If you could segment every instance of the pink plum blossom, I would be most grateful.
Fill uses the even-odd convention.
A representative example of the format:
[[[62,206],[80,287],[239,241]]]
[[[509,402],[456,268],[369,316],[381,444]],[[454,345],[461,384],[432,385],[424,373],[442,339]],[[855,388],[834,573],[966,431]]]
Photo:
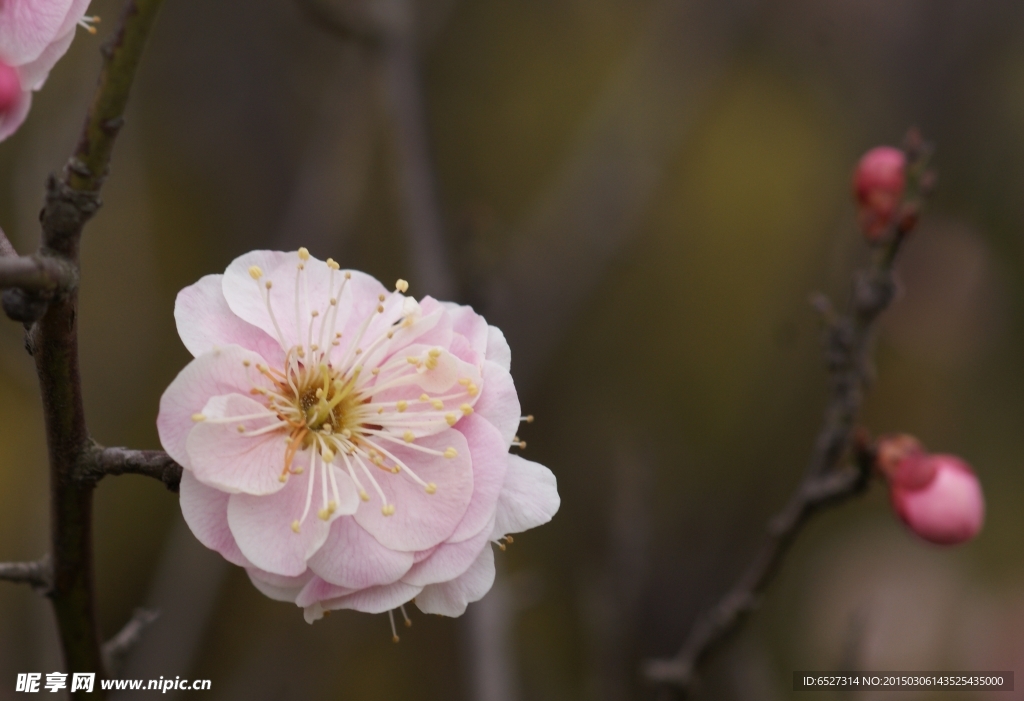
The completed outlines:
[[[76,27],[81,24],[94,34],[95,30],[89,23],[97,19],[84,17],[90,0],[0,0],[0,142],[11,135],[23,122],[30,108],[32,91],[39,90],[45,82],[51,69],[67,50],[73,39]]]
[[[898,515],[913,532],[927,541],[943,545],[959,544],[975,537],[982,529],[985,509],[984,496],[979,482],[969,465],[956,456],[943,454],[914,454],[900,462],[890,481],[892,504]]]
[[[334,260],[319,261],[302,248],[298,252],[254,251],[233,260],[223,275],[208,275],[180,292],[174,307],[179,336],[195,358],[174,380],[161,398],[158,428],[163,447],[185,468],[179,490],[184,518],[200,542],[246,570],[256,587],[270,597],[298,604],[310,623],[331,609],[389,612],[413,599],[424,612],[457,616],[489,590],[495,577],[492,543],[549,521],[560,506],[555,477],[547,468],[510,452],[522,416],[509,368],[511,355],[503,334],[468,307],[405,296],[408,284],[400,279],[392,292],[364,273],[340,270]]]
[[[872,242],[879,240],[891,222],[904,192],[906,181],[906,157],[903,151],[889,146],[881,146],[871,149],[862,156],[854,172],[853,183],[854,196],[858,204],[858,215],[865,237]]]

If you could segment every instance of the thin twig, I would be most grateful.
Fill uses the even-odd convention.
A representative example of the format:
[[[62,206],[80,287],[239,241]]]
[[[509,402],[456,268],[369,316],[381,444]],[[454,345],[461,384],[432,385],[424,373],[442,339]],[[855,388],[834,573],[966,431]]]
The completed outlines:
[[[139,474],[162,481],[169,490],[177,493],[182,475],[182,467],[163,451],[153,450],[137,450],[120,447],[104,447],[96,445],[82,453],[76,476],[83,484],[94,484],[107,475]]]
[[[12,582],[29,584],[34,590],[44,594],[48,593],[52,586],[52,564],[49,556],[45,556],[39,560],[28,562],[20,562],[0,563],[0,580]]]
[[[44,315],[30,329],[27,343],[36,362],[42,398],[50,465],[53,580],[51,595],[67,672],[94,672],[102,680],[106,675],[95,608],[92,542],[92,484],[83,484],[75,478],[82,453],[90,447],[84,414],[77,344],[77,290],[73,288],[50,301]],[[162,0],[127,0],[118,28],[102,48],[104,62],[97,88],[79,142],[60,179],[50,176],[46,200],[41,216],[42,234],[39,255],[54,257],[77,270],[80,240],[83,227],[100,206],[99,191],[106,176],[111,155],[143,49]],[[105,695],[98,682],[92,694],[79,690],[71,694],[75,700],[102,699]]]
[[[929,152],[914,131],[907,139],[909,188],[907,196],[871,266],[855,276],[849,313],[835,318],[827,301],[817,296],[813,303],[821,311],[827,312],[826,358],[830,374],[830,399],[804,478],[783,510],[770,521],[765,541],[738,580],[714,606],[697,617],[678,653],[671,659],[650,661],[643,670],[648,680],[664,686],[665,697],[685,697],[693,685],[699,665],[730,634],[738,628],[754,608],[778,568],[790,544],[811,515],[827,505],[840,503],[866,490],[871,472],[871,454],[865,449],[858,450],[855,468],[839,468],[840,462],[848,452],[854,439],[854,424],[871,377],[871,350],[876,321],[892,300],[895,287],[892,272],[893,262],[907,234],[915,225],[922,198],[933,181],[926,169]]]
[[[77,283],[77,273],[74,267],[65,261],[55,257],[37,255],[31,256],[1,255],[0,260],[0,289],[19,288],[35,292],[53,292],[59,289],[68,289]]]
[[[103,645],[102,651],[107,669],[116,674],[124,660],[131,651],[140,641],[145,630],[160,617],[160,611],[143,608],[137,608],[131,618],[117,634]]]
[[[2,228],[0,228],[0,257],[5,257],[16,256],[18,255],[16,250],[4,232]]]

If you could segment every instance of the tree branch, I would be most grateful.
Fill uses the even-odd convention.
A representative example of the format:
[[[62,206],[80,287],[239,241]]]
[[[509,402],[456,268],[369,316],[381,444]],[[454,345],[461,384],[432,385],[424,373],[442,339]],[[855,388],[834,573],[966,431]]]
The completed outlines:
[[[49,593],[52,586],[52,564],[49,556],[45,556],[38,561],[22,562],[0,563],[0,580],[16,583],[27,583],[35,590],[44,594]]]
[[[877,319],[894,297],[893,262],[906,236],[915,225],[922,200],[934,180],[926,170],[929,151],[914,131],[907,136],[908,193],[870,267],[855,275],[848,314],[837,318],[826,299],[819,297],[814,303],[827,319],[825,356],[830,374],[830,399],[804,478],[783,510],[770,521],[764,542],[738,580],[713,607],[698,616],[678,653],[672,659],[648,661],[643,670],[647,680],[664,686],[665,697],[685,697],[694,683],[698,667],[729,634],[736,631],[753,609],[778,568],[790,545],[810,516],[826,505],[838,504],[867,489],[873,458],[870,450],[858,445],[856,468],[838,468],[854,441],[854,424],[871,378],[871,349]]]
[[[77,270],[65,261],[55,257],[38,255],[30,256],[19,256],[15,255],[0,255],[0,289],[16,288],[43,293],[52,293],[60,289],[69,289],[77,283]]]
[[[103,657],[108,670],[115,673],[120,667],[126,657],[140,641],[145,630],[160,617],[160,611],[143,608],[137,608],[131,618],[117,634],[103,645]]]
[[[83,408],[77,344],[77,291],[74,287],[54,297],[29,332],[28,343],[36,363],[43,405],[51,478],[51,528],[53,571],[52,599],[67,672],[92,672],[102,679],[106,674],[95,610],[92,543],[92,484],[83,484],[75,477],[82,454],[90,447]],[[60,179],[49,177],[46,201],[41,215],[42,233],[38,258],[51,257],[76,271],[79,263],[79,244],[83,227],[100,206],[99,191],[107,174],[109,161],[142,51],[162,0],[126,0],[119,27],[102,48],[104,62],[99,81],[79,142]],[[101,699],[104,695],[98,683],[92,695],[79,690],[72,695],[75,700]]]
[[[4,257],[17,256],[17,252],[4,232],[2,228],[0,228],[0,258]]]
[[[178,492],[183,468],[164,452],[155,450],[136,450],[119,447],[106,448],[95,445],[90,449],[84,452],[79,462],[77,477],[83,484],[94,484],[107,475],[139,474],[159,480],[171,491]]]

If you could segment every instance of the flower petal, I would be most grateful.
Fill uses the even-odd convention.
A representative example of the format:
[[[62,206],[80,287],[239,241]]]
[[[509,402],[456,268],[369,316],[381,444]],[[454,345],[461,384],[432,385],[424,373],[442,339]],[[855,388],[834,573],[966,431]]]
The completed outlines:
[[[334,521],[327,542],[308,560],[309,567],[318,575],[331,584],[352,589],[359,589],[377,585],[389,584],[400,579],[413,566],[413,553],[390,550],[379,543],[351,517],[342,517]]]
[[[257,495],[273,494],[285,486],[280,477],[285,467],[287,444],[287,427],[261,403],[239,394],[212,397],[203,408],[202,413],[207,419],[195,424],[188,436],[186,446],[192,471],[197,479],[207,485],[229,493],[243,493]],[[227,424],[220,421],[231,417],[244,417],[263,413],[261,418],[233,421]],[[258,435],[251,435],[254,431],[279,424],[282,428]],[[246,428],[246,432],[239,432],[238,427]]]
[[[484,419],[474,414],[464,418],[454,427],[466,437],[473,463],[473,496],[465,515],[449,538],[447,542],[459,542],[467,540],[478,534],[494,517],[495,509],[508,466],[507,455],[507,447],[497,429]]]
[[[437,547],[430,556],[414,565],[402,578],[402,582],[422,586],[452,580],[466,572],[478,557],[482,549],[489,546],[493,525],[493,521],[485,526],[476,536],[458,543],[444,543]]]
[[[71,0],[48,0],[44,3],[37,0],[4,0],[0,5],[0,59],[9,65],[18,66],[36,59],[54,39],[61,35],[66,20],[75,3]]]
[[[179,335],[186,348],[196,357],[217,347],[232,344],[257,352],[275,367],[283,366],[284,354],[278,342],[264,331],[238,317],[229,307],[223,293],[223,275],[207,275],[178,293],[175,303],[174,315]]]
[[[329,610],[348,609],[360,611],[367,613],[382,613],[396,608],[406,603],[419,594],[422,588],[400,582],[396,582],[392,584],[368,588],[352,594],[338,598],[326,600],[320,603],[323,609]]]
[[[443,432],[417,440],[415,445],[440,451],[453,447],[457,454],[452,458],[430,455],[402,445],[384,445],[388,450],[406,464],[424,481],[436,484],[436,493],[430,494],[405,474],[393,474],[373,468],[374,477],[387,498],[387,503],[396,506],[392,516],[383,516],[380,503],[365,474],[357,471],[357,476],[372,496],[372,501],[361,505],[355,515],[356,521],[384,546],[393,550],[414,551],[427,549],[447,539],[465,515],[474,491],[474,473],[469,446],[462,433],[450,428]]]
[[[311,606],[316,603],[354,593],[354,589],[342,587],[332,584],[317,576],[313,576],[298,594],[294,600],[297,606],[305,608]]]
[[[462,615],[468,604],[479,600],[489,591],[493,584],[495,575],[493,550],[490,546],[486,546],[466,572],[452,581],[426,586],[416,597],[416,605],[423,612],[455,617]]]
[[[488,360],[483,364],[483,389],[474,407],[475,412],[486,419],[498,429],[505,443],[506,449],[510,446],[519,428],[521,413],[521,407],[511,374],[499,365]]]
[[[260,592],[272,599],[294,603],[306,585],[314,576],[310,571],[294,577],[287,577],[266,572],[254,567],[247,567],[246,571],[251,581]]]
[[[237,393],[247,395],[252,387],[268,387],[271,383],[254,368],[265,361],[260,355],[237,346],[228,346],[217,348],[191,361],[178,375],[161,397],[157,426],[161,444],[172,458],[185,467],[190,467],[186,446],[187,437],[194,426],[193,414],[199,413],[212,397]]]
[[[242,554],[228,526],[227,513],[229,494],[202,484],[188,470],[184,470],[182,476],[179,489],[182,514],[191,531],[202,544],[220,554],[231,563],[244,567],[253,566]]]
[[[506,371],[510,371],[511,357],[511,350],[501,330],[493,326],[488,326],[488,333],[485,359],[496,363]]]
[[[557,482],[553,473],[543,465],[525,459],[518,455],[511,454],[507,457],[509,464],[497,506],[495,524],[492,538],[497,539],[507,534],[521,532],[549,522],[560,507],[560,498],[557,491]]]
[[[290,477],[284,488],[274,494],[262,496],[235,494],[230,497],[228,504],[228,523],[241,551],[254,565],[273,574],[296,576],[306,570],[308,559],[326,542],[330,529],[330,521],[324,521],[317,516],[317,508],[312,508],[301,523],[299,532],[295,533],[292,528],[293,522],[299,520],[304,510],[310,471],[306,470],[303,474]],[[358,501],[355,489],[347,475],[335,469],[336,477],[342,502],[333,518],[346,512],[351,513]]]

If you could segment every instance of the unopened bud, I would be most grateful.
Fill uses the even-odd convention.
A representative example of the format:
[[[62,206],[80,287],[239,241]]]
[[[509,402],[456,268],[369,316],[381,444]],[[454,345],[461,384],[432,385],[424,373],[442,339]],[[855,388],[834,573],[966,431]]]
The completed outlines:
[[[904,192],[906,179],[906,157],[901,150],[886,145],[870,149],[860,160],[855,170],[853,180],[853,190],[859,209],[859,219],[865,237],[872,242],[877,241],[885,232],[892,220]]]
[[[908,434],[889,434],[878,438],[875,448],[875,466],[887,479],[891,480],[895,479],[902,463],[909,458],[925,455],[923,447],[916,438]]]
[[[890,480],[891,500],[896,513],[915,534],[932,543],[950,545],[961,543],[971,539],[979,533],[983,525],[985,508],[984,499],[980,483],[968,464],[956,456],[940,454],[934,455],[914,454],[900,463],[895,478]]]
[[[9,111],[18,101],[22,92],[19,75],[16,69],[0,61],[0,118]]]

